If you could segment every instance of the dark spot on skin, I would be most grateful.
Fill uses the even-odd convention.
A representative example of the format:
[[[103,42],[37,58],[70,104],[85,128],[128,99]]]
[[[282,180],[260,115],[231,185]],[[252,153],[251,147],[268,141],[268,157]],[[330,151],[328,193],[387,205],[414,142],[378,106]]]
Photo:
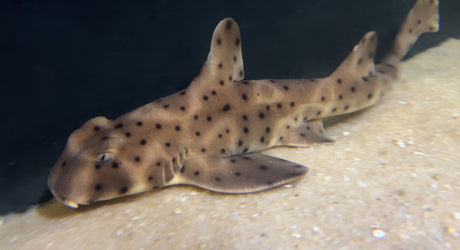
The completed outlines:
[[[224,81],[222,80],[219,81],[220,85],[224,86],[222,85],[224,85]]]
[[[270,82],[275,83],[277,81],[273,80],[270,80]]]
[[[412,33],[412,29],[409,28],[408,32],[411,33]]]
[[[102,185],[100,184],[96,184],[95,186],[95,190],[98,191],[100,191],[102,189]]]
[[[336,110],[335,106],[331,111],[331,112],[335,112]]]
[[[123,124],[122,123],[118,123],[115,127],[117,129],[123,127]]]
[[[242,76],[243,76],[243,70],[240,70],[239,75]]]
[[[172,145],[168,142],[166,142],[165,145],[166,147],[170,147]]]
[[[126,193],[128,190],[129,189],[125,186],[123,186],[119,191],[120,194]]]
[[[143,125],[142,121],[138,121],[136,124],[139,126],[142,126]]]
[[[353,85],[351,88],[350,86],[350,91],[353,92],[355,92],[355,87]]]
[[[240,42],[240,41],[239,37],[235,39],[235,45],[238,46],[239,46]]]
[[[235,55],[233,58],[234,63],[235,62],[237,61],[237,57]]]
[[[362,79],[362,80],[366,82],[368,81],[368,78],[364,76],[360,78]]]
[[[283,136],[279,137],[280,142],[282,139],[283,141]]]
[[[421,24],[421,20],[419,20],[421,19],[417,20],[417,24]]]
[[[296,117],[295,116],[294,121],[297,121],[299,119]]]
[[[238,142],[238,146],[242,146],[243,142],[244,141],[240,140]]]
[[[178,131],[182,130],[181,129],[181,127],[179,126],[175,126],[175,130]]]
[[[196,176],[197,176],[201,173],[199,171],[195,171],[194,174]]]
[[[131,135],[131,133],[130,132],[126,132],[125,135],[126,137],[130,137]]]
[[[180,109],[181,111],[185,111],[187,109],[183,106],[181,106]]]
[[[373,93],[369,93],[367,97],[369,99],[371,99],[373,95],[371,94]]]
[[[314,82],[316,80],[314,79],[310,79],[310,82]]]
[[[101,168],[101,165],[99,164],[95,164],[95,169],[97,170]]]
[[[232,23],[230,19],[226,24],[226,29],[228,30],[232,27]]]
[[[198,116],[196,114],[194,117],[194,120],[198,120]]]
[[[217,94],[215,90],[214,89],[211,93],[212,95],[216,95]]]
[[[100,131],[100,127],[99,126],[95,126],[94,129],[94,131]]]
[[[140,157],[138,156],[137,156],[133,159],[137,162],[141,161],[140,160]]]
[[[305,128],[308,130],[312,129],[308,126]]]
[[[215,177],[216,182],[217,181],[220,181],[221,180],[220,177]]]
[[[64,167],[66,166],[66,161],[64,161],[61,166]]]
[[[249,129],[246,127],[243,128],[244,133],[249,133]]]
[[[259,113],[259,118],[262,119],[266,118],[265,117],[264,113],[262,112]]]
[[[200,132],[197,131],[195,134],[197,135],[195,136],[200,136]]]
[[[154,180],[153,179],[153,176],[149,176],[148,179],[150,181]]]
[[[180,172],[183,173],[185,172],[185,166],[183,166],[180,168]]]
[[[308,119],[308,117],[306,115],[303,119],[303,121],[307,121]]]
[[[304,133],[300,133],[300,136],[303,137],[306,135]]]
[[[278,103],[277,106],[278,109],[281,109],[282,108],[282,104],[280,103]]]
[[[202,153],[206,152],[206,149],[205,148],[201,148],[201,152],[204,152]]]
[[[221,45],[222,41],[220,38],[216,38],[218,39],[216,41],[217,45]]]
[[[161,162],[159,160],[156,164],[158,167],[161,166]]]
[[[141,145],[145,145],[146,144],[146,140],[144,139],[143,138],[140,142]]]
[[[292,107],[296,106],[295,105],[295,102],[291,102],[290,105]]]
[[[157,123],[156,126],[157,129],[161,129],[162,128],[161,124]]]
[[[186,91],[184,90],[180,92],[180,95],[185,95],[186,93]]]
[[[222,138],[222,134],[218,134],[218,137],[221,138]]]
[[[165,104],[163,107],[166,109],[169,108],[169,104]]]
[[[268,104],[266,107],[266,111],[269,111],[270,110],[270,106]]]
[[[348,110],[349,106],[347,104],[344,108],[344,110]]]
[[[325,101],[325,97],[323,95],[321,98],[321,101]]]
[[[248,148],[247,147],[243,149],[243,153],[247,153],[248,152]]]
[[[174,163],[176,162],[176,158],[174,156],[172,159],[173,164]]]
[[[240,176],[242,174],[239,172],[235,172],[236,177],[237,176]]]
[[[108,139],[108,137],[106,136],[104,137],[103,138],[102,136],[101,141],[104,141]]]
[[[248,100],[246,99],[248,99],[246,94],[245,93],[241,93],[243,94],[241,95],[243,100],[246,101]]]
[[[248,116],[246,115],[242,115],[242,118],[244,121],[248,120]]]
[[[159,187],[160,186],[155,186],[151,189],[158,189]]]
[[[359,58],[357,64],[360,65],[362,61],[362,58]]]
[[[263,170],[267,170],[268,168],[268,167],[263,165],[258,167],[260,168],[258,169]]]
[[[232,81],[233,80],[231,75],[230,77],[229,75],[229,81]]]
[[[203,100],[207,101],[208,99],[209,98],[205,95],[204,97],[203,95]]]
[[[208,121],[212,121],[212,117],[210,116],[208,116],[207,119]]]
[[[229,111],[230,109],[230,105],[228,104],[226,104],[223,108],[222,110],[225,112]]]
[[[230,162],[235,163],[237,161],[234,159],[230,159]]]
[[[290,128],[289,124],[287,127],[286,125],[286,129],[290,129]]]
[[[318,117],[321,113],[321,111],[317,111],[316,114]]]
[[[342,100],[343,98],[342,94],[340,94],[338,98],[340,99],[338,100]]]
[[[116,169],[117,168],[122,164],[119,162],[113,162],[112,164],[112,168]]]
[[[231,132],[230,131],[229,129],[226,129],[226,132],[227,134]]]
[[[222,154],[225,153],[225,149],[222,148],[220,151]]]
[[[289,90],[289,87],[287,86],[282,87],[285,89],[283,90],[287,90],[285,91]]]
[[[263,143],[265,139],[263,136],[260,138],[260,142]]]
[[[270,131],[270,127],[266,127],[266,132],[269,133]]]

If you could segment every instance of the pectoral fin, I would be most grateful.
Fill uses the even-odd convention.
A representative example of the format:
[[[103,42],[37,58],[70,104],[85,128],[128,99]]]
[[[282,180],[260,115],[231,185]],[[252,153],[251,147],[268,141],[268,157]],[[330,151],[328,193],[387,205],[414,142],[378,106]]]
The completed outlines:
[[[255,192],[282,185],[296,180],[309,171],[307,167],[296,163],[258,153],[250,154],[221,158],[217,158],[193,157],[189,159],[175,180],[176,184],[188,184],[198,186],[213,191],[225,193],[246,193]]]

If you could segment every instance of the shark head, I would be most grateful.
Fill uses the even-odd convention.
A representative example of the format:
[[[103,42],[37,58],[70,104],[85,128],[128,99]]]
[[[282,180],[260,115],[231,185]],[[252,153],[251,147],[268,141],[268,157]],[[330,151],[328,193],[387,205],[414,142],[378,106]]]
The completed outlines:
[[[77,208],[79,204],[88,204],[96,201],[109,199],[131,193],[133,187],[139,186],[131,181],[132,171],[128,174],[130,162],[126,158],[132,155],[121,152],[126,152],[125,147],[129,145],[128,138],[132,136],[128,132],[124,132],[119,128],[121,123],[114,125],[112,120],[109,120],[104,117],[97,117],[88,121],[80,128],[71,134],[68,140],[63,153],[54,166],[48,179],[48,184],[51,191],[58,200],[71,207]],[[134,156],[132,162],[140,161],[140,156]]]

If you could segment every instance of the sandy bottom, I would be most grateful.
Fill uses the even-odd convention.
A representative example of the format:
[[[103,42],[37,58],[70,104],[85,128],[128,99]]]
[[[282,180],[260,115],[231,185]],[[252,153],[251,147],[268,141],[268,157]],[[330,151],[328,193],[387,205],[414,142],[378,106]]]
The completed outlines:
[[[55,202],[31,209],[23,214],[11,214],[0,218],[0,249],[175,249],[262,249],[324,248],[375,249],[416,249],[460,248],[460,41],[451,39],[440,46],[417,55],[403,64],[401,79],[381,104],[353,115],[328,121],[327,132],[337,142],[304,148],[282,148],[270,150],[268,154],[308,165],[310,169],[308,176],[295,184],[259,193],[243,195],[222,195],[187,186],[178,186],[73,210]]]

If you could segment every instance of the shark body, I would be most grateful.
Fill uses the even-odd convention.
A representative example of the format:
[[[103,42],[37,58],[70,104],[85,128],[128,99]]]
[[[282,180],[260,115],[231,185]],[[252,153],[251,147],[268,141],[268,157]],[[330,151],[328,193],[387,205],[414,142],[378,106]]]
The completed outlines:
[[[51,191],[58,200],[71,207],[146,191],[174,184],[188,184],[223,193],[244,193],[260,191],[297,180],[307,173],[308,167],[266,155],[259,152],[275,146],[303,146],[315,143],[334,141],[325,135],[321,118],[353,112],[373,105],[382,97],[396,77],[400,60],[423,32],[434,32],[438,30],[438,2],[434,0],[418,0],[409,13],[397,36],[392,50],[379,65],[373,66],[377,39],[374,31],[366,33],[349,55],[329,77],[318,79],[264,80],[244,80],[244,71],[241,50],[241,38],[237,23],[231,18],[224,19],[217,26],[212,36],[210,53],[199,74],[185,90],[141,107],[114,120],[103,117],[93,118],[71,134],[63,153],[53,168],[48,181]]]

